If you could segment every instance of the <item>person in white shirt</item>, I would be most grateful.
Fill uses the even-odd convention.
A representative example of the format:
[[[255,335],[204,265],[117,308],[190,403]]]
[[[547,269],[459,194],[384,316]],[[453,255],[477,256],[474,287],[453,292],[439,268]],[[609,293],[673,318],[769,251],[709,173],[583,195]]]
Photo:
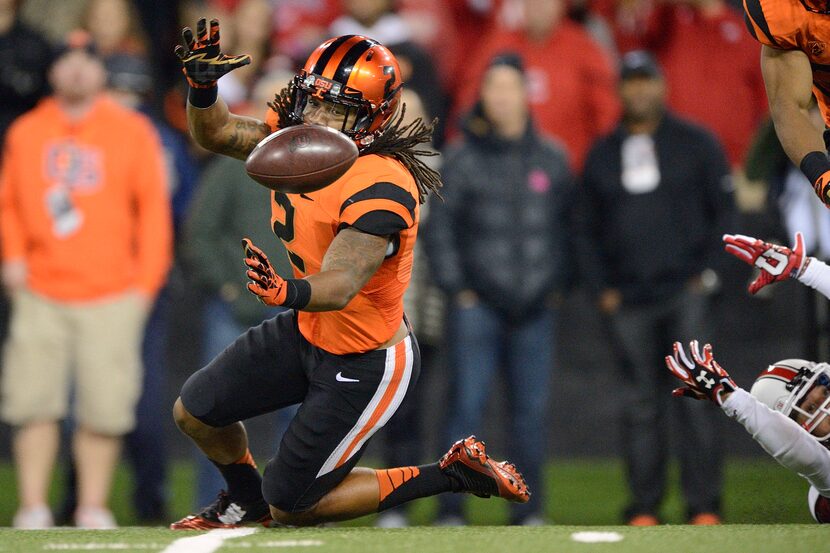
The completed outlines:
[[[830,523],[830,364],[796,359],[789,359],[773,363],[755,381],[749,392],[739,388],[724,369],[714,360],[711,346],[707,343],[701,351],[697,341],[691,341],[688,355],[682,344],[675,341],[673,355],[665,357],[667,368],[686,385],[673,391],[673,395],[712,400],[731,418],[743,425],[757,443],[783,466],[797,473],[809,482],[808,505],[813,518],[820,523]],[[793,249],[776,245],[743,235],[725,235],[726,250],[745,262],[760,269],[760,275],[750,284],[749,291],[753,294],[768,284],[794,278],[830,298],[830,266],[814,258],[804,255],[803,236],[797,232]]]

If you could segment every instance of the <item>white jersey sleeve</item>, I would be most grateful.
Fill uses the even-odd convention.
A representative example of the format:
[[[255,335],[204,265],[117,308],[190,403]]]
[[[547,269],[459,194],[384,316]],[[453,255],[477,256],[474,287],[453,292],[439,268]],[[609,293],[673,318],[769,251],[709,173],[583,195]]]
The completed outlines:
[[[782,465],[803,477],[814,487],[821,496],[830,497],[830,452],[795,422],[779,412],[770,409],[744,390],[738,389],[723,403],[722,408],[726,414],[743,425],[753,438],[768,453]]]
[[[797,279],[804,284],[816,290],[826,297],[830,299],[830,266],[815,258],[810,257],[808,266],[804,271]]]

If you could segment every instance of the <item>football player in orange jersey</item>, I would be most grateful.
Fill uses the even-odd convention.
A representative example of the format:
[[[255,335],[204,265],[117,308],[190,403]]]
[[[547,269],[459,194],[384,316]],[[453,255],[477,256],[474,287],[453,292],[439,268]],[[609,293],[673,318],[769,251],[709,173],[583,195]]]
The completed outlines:
[[[791,161],[798,165],[813,185],[815,192],[825,205],[830,206],[830,162],[827,155],[829,138],[826,131],[824,141],[807,117],[811,99],[814,94],[826,125],[830,125],[830,4],[825,0],[743,0],[746,25],[753,37],[762,43],[761,66],[772,117],[778,138]]]
[[[530,495],[524,480],[513,464],[490,460],[482,442],[472,437],[458,441],[438,463],[381,470],[355,467],[370,437],[390,419],[420,373],[418,346],[404,315],[402,298],[409,280],[421,201],[440,186],[440,177],[417,158],[416,145],[428,141],[433,127],[418,120],[402,127],[399,101],[402,82],[396,60],[386,48],[367,37],[348,35],[320,44],[287,88],[277,95],[264,121],[233,115],[217,93],[216,79],[250,61],[248,56],[224,56],[219,47],[219,22],[201,19],[195,37],[189,27],[183,30],[184,45],[176,48],[191,88],[187,110],[191,132],[202,147],[244,160],[258,142],[277,129],[294,124],[319,124],[338,129],[356,142],[361,155],[345,175],[324,189],[303,195],[272,193],[272,226],[288,250],[296,278],[282,279],[273,269],[265,254],[245,238],[244,244],[250,291],[267,304],[291,308],[245,333],[213,361],[188,379],[173,409],[176,422],[219,469],[229,486],[212,505],[171,525],[175,529],[228,528],[250,523],[305,525],[352,518],[394,507],[409,500],[445,492],[464,492],[525,502]],[[261,478],[251,456],[242,420],[299,402],[300,408]]]

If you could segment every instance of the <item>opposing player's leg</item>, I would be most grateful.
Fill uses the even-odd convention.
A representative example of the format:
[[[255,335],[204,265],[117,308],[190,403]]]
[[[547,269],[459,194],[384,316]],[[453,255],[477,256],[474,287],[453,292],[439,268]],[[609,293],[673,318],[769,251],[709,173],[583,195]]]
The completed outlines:
[[[213,361],[188,379],[174,407],[174,416],[177,424],[219,469],[227,483],[227,491],[222,491],[215,502],[197,513],[172,524],[172,529],[194,529],[225,528],[270,521],[268,506],[262,496],[262,479],[249,451],[247,437],[242,420],[298,403],[303,400],[309,384],[302,363],[301,343],[293,312],[287,312],[267,321],[243,334]]]

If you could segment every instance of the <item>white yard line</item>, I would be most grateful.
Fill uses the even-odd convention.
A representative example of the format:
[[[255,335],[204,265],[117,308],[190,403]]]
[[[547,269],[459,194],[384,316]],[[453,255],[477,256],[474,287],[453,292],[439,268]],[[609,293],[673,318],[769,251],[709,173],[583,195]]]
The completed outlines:
[[[225,540],[254,534],[257,530],[256,528],[239,528],[237,529],[216,529],[198,536],[181,538],[175,541],[160,553],[212,553],[222,547]]]
[[[571,534],[571,539],[574,541],[586,543],[610,543],[622,541],[625,537],[623,535],[617,532],[595,531],[584,531]]]
[[[318,540],[306,539],[304,540],[283,540],[262,542],[256,545],[258,547],[270,548],[283,547],[311,547],[322,546],[324,542]]]
[[[121,542],[99,543],[48,543],[43,546],[44,551],[98,551],[145,550],[160,551],[160,553],[213,553],[224,545],[225,540],[248,536],[257,532],[258,528],[244,528],[242,529],[217,529],[200,535],[181,538],[166,546],[158,543],[131,543]],[[273,540],[255,543],[248,541],[234,542],[235,546],[248,549],[263,548],[271,549],[276,548],[315,547],[324,545],[323,541],[312,539],[286,540]],[[4,549],[0,545],[0,552]]]
[[[55,543],[44,545],[43,550],[60,551],[106,551],[129,550],[141,549],[154,550],[159,550],[165,546],[163,544],[149,543],[132,544],[128,543],[85,543],[77,544]]]

